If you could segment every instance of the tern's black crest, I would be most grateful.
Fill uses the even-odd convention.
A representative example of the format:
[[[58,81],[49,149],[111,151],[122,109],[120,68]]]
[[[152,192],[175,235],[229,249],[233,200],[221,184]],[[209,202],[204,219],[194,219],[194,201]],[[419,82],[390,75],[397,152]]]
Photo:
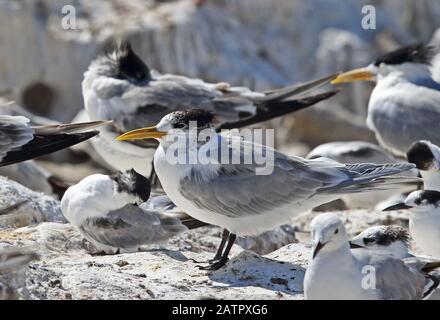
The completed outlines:
[[[424,201],[425,201],[429,204],[432,204],[437,207],[439,204],[440,206],[440,193],[439,191],[431,190],[424,190],[420,192],[419,197],[414,200],[414,203],[418,205],[419,205]]]
[[[375,233],[374,236],[364,238],[364,244],[368,245],[368,244],[373,242],[379,245],[386,246],[391,244],[396,241],[401,241],[408,245],[410,237],[409,232],[405,229],[399,226],[387,226],[380,231]]]
[[[112,175],[113,180],[117,183],[118,188],[118,192],[124,192],[135,195],[139,197],[144,201],[148,200],[150,195],[151,189],[149,180],[145,177],[139,174],[133,169],[125,171],[125,173],[119,172],[113,176]]]
[[[430,148],[425,142],[419,141],[412,145],[407,153],[407,158],[408,162],[416,165],[417,169],[422,170],[429,170],[431,165],[435,158]]]
[[[130,43],[127,41],[123,41],[118,45],[114,45],[109,49],[108,49],[106,54],[97,59],[97,62],[100,66],[101,71],[104,71],[107,76],[109,76],[120,79],[139,82],[147,81],[151,79],[150,71],[148,67],[133,50]]]
[[[426,64],[430,64],[431,60],[435,54],[435,48],[432,46],[426,45],[422,43],[417,43],[400,48],[388,53],[377,59],[374,63],[375,66],[379,66],[382,62],[389,65],[396,65],[408,62]]]
[[[187,110],[177,111],[172,113],[173,118],[172,125],[176,128],[187,128],[190,122],[196,122],[198,128],[207,128],[211,126],[215,117],[213,113],[202,109],[189,109]]]

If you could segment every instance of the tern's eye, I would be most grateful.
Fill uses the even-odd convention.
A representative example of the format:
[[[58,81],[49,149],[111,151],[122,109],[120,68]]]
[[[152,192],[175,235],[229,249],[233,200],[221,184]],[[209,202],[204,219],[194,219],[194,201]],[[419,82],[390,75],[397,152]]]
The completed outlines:
[[[373,238],[364,238],[363,240],[365,245],[367,245],[375,242],[375,239]]]
[[[334,232],[334,234],[338,234],[339,230],[337,228]]]
[[[184,123],[175,123],[174,126],[174,128],[178,129],[182,129],[186,126],[185,125]]]

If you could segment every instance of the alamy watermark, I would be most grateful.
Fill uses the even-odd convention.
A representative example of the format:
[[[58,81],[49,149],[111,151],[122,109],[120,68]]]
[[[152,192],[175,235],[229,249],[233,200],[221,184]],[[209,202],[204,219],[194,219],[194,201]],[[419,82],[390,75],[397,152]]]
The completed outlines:
[[[372,5],[364,5],[361,10],[361,12],[363,15],[362,22],[361,20],[361,25],[364,30],[375,30],[376,28],[376,8]]]
[[[242,164],[251,166],[255,171],[255,175],[269,175],[273,172],[275,152],[273,148],[275,139],[274,129],[243,129],[223,130],[220,136],[214,129],[209,129],[198,130],[196,122],[189,122],[189,128],[184,131],[179,129],[174,129],[162,138],[167,162],[173,165],[184,164],[219,165],[217,164],[230,165],[228,164],[237,165]]]
[[[61,22],[61,27],[65,30],[75,30],[77,29],[76,18],[76,8],[72,5],[64,5],[61,10],[62,17]]]

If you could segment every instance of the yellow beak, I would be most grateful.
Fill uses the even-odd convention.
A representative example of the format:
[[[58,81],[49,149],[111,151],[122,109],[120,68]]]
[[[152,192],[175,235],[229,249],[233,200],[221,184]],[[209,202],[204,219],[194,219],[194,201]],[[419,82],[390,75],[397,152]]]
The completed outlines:
[[[167,134],[167,133],[162,131],[158,131],[156,127],[154,126],[152,127],[142,128],[133,130],[125,133],[117,137],[116,136],[116,140],[122,141],[127,140],[133,140],[146,139],[159,138]]]
[[[365,68],[359,68],[361,69],[357,69],[346,72],[339,75],[333,80],[332,79],[331,84],[336,84],[350,82],[363,80],[366,81],[375,81],[375,75],[371,72]]]

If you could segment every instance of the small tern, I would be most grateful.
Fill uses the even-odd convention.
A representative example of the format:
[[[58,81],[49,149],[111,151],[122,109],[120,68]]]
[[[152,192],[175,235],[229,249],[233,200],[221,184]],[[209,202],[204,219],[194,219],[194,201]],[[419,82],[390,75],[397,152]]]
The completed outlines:
[[[61,201],[61,209],[66,219],[88,240],[100,251],[109,254],[119,253],[121,250],[134,251],[143,246],[162,242],[191,228],[195,228],[206,224],[198,223],[189,217],[182,217],[175,214],[167,214],[168,211],[173,211],[174,207],[171,201],[165,196],[150,197],[150,184],[148,179],[139,174],[134,170],[130,170],[124,173],[120,172],[112,176],[99,174],[88,176],[75,185],[67,189]]]
[[[339,217],[332,213],[324,213],[314,218],[311,225],[312,231],[312,243],[313,253],[306,271],[304,282],[304,288],[305,298],[314,300],[323,299],[366,300],[414,299],[418,300],[427,298],[439,284],[440,280],[434,275],[429,272],[440,266],[439,260],[433,268],[426,269],[416,260],[397,259],[375,250],[359,249],[351,249],[344,225]]]
[[[440,132],[437,128],[440,118],[440,84],[433,80],[430,67],[431,60],[435,53],[434,47],[422,44],[413,44],[398,49],[389,53],[378,59],[367,67],[350,71],[339,75],[336,79],[332,81],[333,84],[363,80],[375,81],[376,85],[371,94],[368,106],[367,124],[375,133],[378,141],[385,148],[400,156],[405,156],[408,149],[415,142],[421,140],[428,140],[440,146]]]
[[[292,217],[319,205],[338,199],[344,194],[383,189],[407,179],[387,177],[414,168],[414,165],[405,163],[381,164],[342,164],[326,158],[308,160],[298,157],[284,155],[270,147],[216,133],[212,128],[216,120],[214,115],[206,110],[191,109],[171,113],[164,117],[156,126],[133,130],[116,138],[120,140],[155,138],[160,142],[154,157],[155,170],[165,192],[177,206],[196,219],[211,224],[220,226],[228,230],[215,257],[220,259],[208,268],[217,269],[226,264],[228,255],[237,235],[255,235],[289,222]],[[197,123],[196,131],[200,134],[206,131],[210,132],[209,139],[192,144],[191,123]],[[195,154],[204,161],[186,161]],[[228,244],[221,258],[219,252],[223,250],[227,235],[229,239]],[[183,161],[174,163],[172,156],[177,154]],[[265,157],[267,161],[262,165],[254,159],[261,159]],[[239,160],[237,165],[231,157],[234,153]],[[266,173],[261,174],[262,169],[267,169]]]
[[[123,41],[110,52],[100,56],[92,62],[85,73],[82,88],[86,109],[90,120],[114,119],[113,126],[106,127],[99,137],[91,141],[98,154],[114,168],[121,171],[133,168],[141,174],[148,176],[151,172],[151,162],[157,143],[153,141],[113,141],[121,133],[143,126],[153,125],[170,112],[192,108],[198,108],[213,112],[219,116],[218,130],[236,128],[261,122],[303,109],[336,94],[336,89],[317,93],[316,89],[326,84],[335,77],[334,75],[306,83],[265,92],[255,92],[245,87],[235,87],[225,82],[209,83],[202,80],[169,74],[161,74],[149,68],[132,49],[130,43]]]
[[[416,244],[426,253],[440,259],[440,191],[432,190],[419,190],[411,193],[403,203],[397,204],[387,208],[383,211],[398,210],[409,210],[409,225],[410,233]]]

